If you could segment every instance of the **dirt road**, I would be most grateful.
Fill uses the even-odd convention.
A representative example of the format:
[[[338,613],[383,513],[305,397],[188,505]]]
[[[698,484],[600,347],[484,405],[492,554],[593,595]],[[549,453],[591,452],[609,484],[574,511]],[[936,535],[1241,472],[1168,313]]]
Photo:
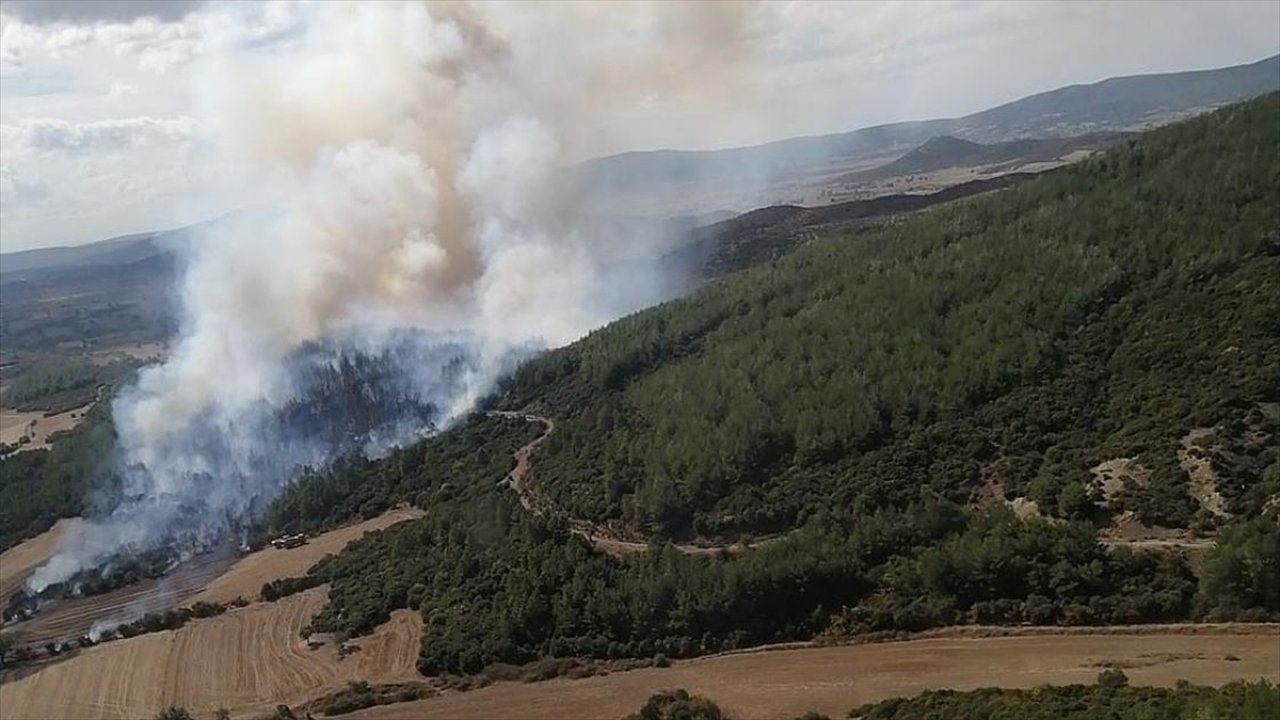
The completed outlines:
[[[552,503],[538,492],[532,479],[532,452],[555,431],[555,422],[551,418],[527,412],[509,411],[489,411],[487,415],[519,419],[542,424],[545,430],[542,434],[516,451],[513,455],[517,465],[502,481],[514,490],[522,506],[531,513],[539,515],[554,511]],[[571,531],[587,540],[601,552],[617,557],[649,550],[652,545],[645,540],[602,525],[579,518],[569,517],[568,521]],[[774,541],[776,537],[762,538],[748,544],[738,543],[720,545],[674,544],[675,549],[684,554],[695,555],[737,554],[751,548]]]
[[[715,700],[735,720],[791,718],[813,709],[833,717],[844,717],[853,706],[895,696],[912,695],[929,688],[1028,687],[1044,684],[1092,683],[1103,663],[1122,665],[1134,684],[1173,685],[1179,678],[1213,686],[1234,680],[1265,678],[1280,682],[1280,634],[1273,628],[1260,635],[1213,634],[1199,635],[1086,635],[931,639],[869,645],[748,652],[678,662],[668,669],[652,668],[578,680],[559,679],[538,683],[502,683],[467,693],[456,693],[418,702],[368,709],[349,716],[366,720],[401,718],[482,718],[488,720],[566,720],[622,717],[636,711],[655,690],[682,687]]]

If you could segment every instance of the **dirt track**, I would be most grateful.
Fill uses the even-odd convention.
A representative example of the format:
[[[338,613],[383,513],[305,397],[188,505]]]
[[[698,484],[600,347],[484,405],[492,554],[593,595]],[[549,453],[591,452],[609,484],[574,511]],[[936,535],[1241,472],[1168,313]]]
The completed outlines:
[[[812,709],[841,718],[854,706],[889,697],[915,694],[927,688],[1025,687],[1093,681],[1102,663],[1119,663],[1135,684],[1172,685],[1179,679],[1214,685],[1238,679],[1268,678],[1280,682],[1280,636],[1271,628],[1263,635],[1087,635],[933,639],[868,645],[742,653],[679,662],[666,669],[646,669],[578,680],[559,679],[540,683],[502,683],[467,693],[456,693],[413,703],[375,708],[351,714],[352,719],[431,718],[536,719],[618,718],[637,710],[650,693],[660,689],[681,687],[713,698],[733,719],[792,718]]]
[[[519,419],[543,424],[545,432],[517,450],[513,456],[517,464],[503,481],[515,491],[522,506],[526,511],[538,515],[553,511],[553,506],[545,497],[538,493],[533,481],[531,454],[555,431],[555,422],[550,418],[531,413],[511,411],[490,411],[487,415]],[[651,545],[646,541],[583,519],[570,517],[568,521],[572,532],[586,539],[599,551],[617,557],[649,550]],[[759,539],[749,544],[736,543],[723,545],[672,544],[679,552],[691,555],[715,555],[721,553],[735,554],[772,541],[777,537]]]
[[[419,679],[414,669],[422,623],[417,613],[400,610],[371,636],[358,639],[359,651],[341,660],[332,644],[311,651],[300,636],[300,630],[323,605],[327,588],[318,588],[271,603],[257,603],[212,619],[194,622],[181,629],[103,644],[16,682],[0,685],[0,719],[39,718],[146,718],[169,704],[179,704],[206,718],[223,706],[240,715],[264,712],[279,703],[297,703],[342,687],[347,681],[394,682]]]

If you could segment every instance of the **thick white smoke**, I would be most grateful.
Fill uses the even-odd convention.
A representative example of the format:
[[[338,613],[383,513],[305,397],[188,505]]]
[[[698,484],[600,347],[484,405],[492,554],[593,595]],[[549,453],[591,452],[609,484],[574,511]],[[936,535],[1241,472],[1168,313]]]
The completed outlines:
[[[607,260],[626,253],[587,231],[566,165],[602,142],[619,143],[608,116],[654,93],[697,92],[705,97],[732,86],[743,16],[738,7],[719,4],[612,9],[581,6],[522,6],[326,2],[302,7],[289,45],[272,53],[227,49],[201,72],[199,129],[211,136],[232,183],[249,190],[257,208],[222,222],[195,242],[181,291],[184,325],[168,362],[145,371],[113,406],[122,455],[123,503],[35,574],[29,585],[37,591],[122,551],[162,543],[175,533],[216,536],[261,509],[303,465],[324,465],[336,451],[327,435],[289,420],[291,410],[317,390],[300,368],[339,365],[354,357],[383,358],[398,379],[392,386],[409,411],[364,428],[366,449],[404,440],[466,411],[522,348],[561,344],[665,292],[659,278],[629,277],[624,298],[604,279]],[[620,13],[643,33],[599,33]]]

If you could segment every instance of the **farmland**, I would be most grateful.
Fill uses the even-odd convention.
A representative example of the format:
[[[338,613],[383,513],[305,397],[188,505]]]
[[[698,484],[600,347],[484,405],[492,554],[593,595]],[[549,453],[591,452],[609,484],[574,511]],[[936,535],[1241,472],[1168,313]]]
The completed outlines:
[[[654,690],[682,687],[715,700],[730,717],[742,720],[798,716],[812,710],[843,718],[852,707],[889,697],[911,695],[928,688],[1029,687],[1044,684],[1091,683],[1103,665],[1122,666],[1134,684],[1172,686],[1179,678],[1213,686],[1234,680],[1280,679],[1280,645],[1275,627],[1252,635],[1220,634],[1188,635],[1167,631],[1160,634],[1083,634],[1012,637],[948,637],[879,644],[734,653],[675,663],[671,668],[651,668],[577,680],[555,680],[539,683],[501,683],[472,692],[450,694],[405,705],[391,705],[358,712],[352,716],[366,719],[421,718],[551,719],[556,718],[619,717],[636,710]]]
[[[100,645],[3,687],[0,718],[144,718],[173,703],[207,716],[223,706],[245,715],[284,703],[296,703],[341,687],[349,680],[388,682],[413,679],[420,623],[415,613],[401,611],[375,633],[360,640],[358,651],[343,660],[332,643],[310,650],[299,632],[324,603],[325,588],[317,588],[274,603],[257,603],[174,631],[147,635]]]

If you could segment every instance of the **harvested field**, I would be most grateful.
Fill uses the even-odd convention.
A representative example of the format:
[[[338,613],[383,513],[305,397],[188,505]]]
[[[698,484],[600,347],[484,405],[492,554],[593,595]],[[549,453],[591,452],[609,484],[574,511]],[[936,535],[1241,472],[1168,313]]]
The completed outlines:
[[[280,703],[295,704],[340,688],[353,679],[379,683],[414,680],[421,621],[416,613],[400,610],[371,636],[356,640],[359,650],[343,659],[331,643],[311,650],[300,636],[300,631],[324,603],[328,588],[319,587],[272,603],[256,603],[214,618],[192,622],[182,629],[102,644],[20,680],[0,686],[0,719],[50,718],[148,718],[169,704],[183,705],[200,717],[208,717],[224,706],[240,716],[262,713]]]
[[[236,559],[228,547],[220,552],[197,556],[163,577],[146,580],[99,595],[46,601],[33,618],[5,627],[4,633],[21,645],[39,645],[49,641],[69,642],[89,633],[95,623],[101,620],[110,626],[134,619],[148,612],[157,612],[184,605],[211,580],[222,574]]]
[[[49,436],[55,433],[70,430],[83,420],[93,403],[82,406],[68,411],[47,416],[42,412],[21,412],[8,409],[0,410],[0,442],[9,445],[17,445],[22,438],[26,437],[27,441],[17,452],[47,448]]]
[[[363,720],[401,718],[567,719],[621,717],[638,709],[653,691],[681,687],[714,699],[728,715],[739,720],[794,717],[812,709],[839,718],[857,705],[890,697],[912,695],[929,688],[971,689],[986,686],[1020,687],[1092,682],[1103,664],[1121,665],[1134,684],[1173,685],[1179,678],[1213,686],[1237,679],[1267,678],[1280,682],[1280,636],[1273,627],[1262,634],[1035,635],[1018,637],[941,638],[879,644],[737,653],[679,662],[666,669],[651,668],[577,680],[559,679],[537,683],[501,683],[468,693],[454,693],[412,703],[371,708],[349,716]]]
[[[287,550],[270,548],[239,558],[229,548],[196,557],[162,578],[145,581],[96,596],[48,601],[32,619],[6,627],[4,633],[22,645],[39,645],[49,641],[71,641],[88,633],[96,621],[127,621],[148,612],[160,611],[200,601],[227,602],[239,596],[254,600],[264,583],[282,577],[304,574],[308,568],[325,555],[337,552],[349,542],[365,534],[422,514],[417,508],[396,508],[378,517],[319,535],[303,546]],[[14,548],[0,557],[4,562],[0,583],[4,597],[17,588],[35,566],[50,556],[55,549],[58,528],[74,527],[71,521],[63,521],[52,530]]]
[[[410,507],[399,507],[380,516],[352,525],[336,529],[310,539],[307,544],[291,549],[266,548],[242,558],[225,573],[209,584],[193,601],[226,602],[239,596],[249,599],[257,598],[264,583],[278,578],[301,575],[324,556],[340,551],[348,542],[360,538],[367,532],[383,529],[399,522],[423,516],[421,509]]]

